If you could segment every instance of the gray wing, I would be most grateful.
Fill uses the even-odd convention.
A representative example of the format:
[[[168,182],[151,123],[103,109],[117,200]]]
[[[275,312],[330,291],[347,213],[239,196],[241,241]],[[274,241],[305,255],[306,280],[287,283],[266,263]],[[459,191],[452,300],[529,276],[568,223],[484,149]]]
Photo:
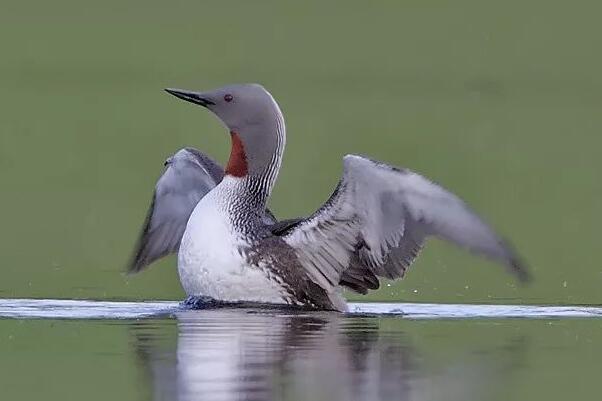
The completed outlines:
[[[140,271],[156,260],[177,251],[189,217],[197,203],[223,179],[223,169],[210,158],[197,150],[192,148],[186,148],[179,151],[165,162],[166,167],[162,175],[157,182],[150,207],[130,261],[127,266],[127,272],[132,273]]]
[[[357,155],[347,155],[344,159],[344,171],[343,176],[332,196],[316,213],[287,230],[283,237],[286,242],[295,249],[302,264],[312,279],[326,290],[332,290],[340,284],[364,294],[368,289],[378,288],[378,277],[399,278],[403,276],[429,236],[436,236],[504,265],[522,281],[529,280],[529,275],[510,246],[506,243],[460,199],[440,186],[413,172],[399,169]]]

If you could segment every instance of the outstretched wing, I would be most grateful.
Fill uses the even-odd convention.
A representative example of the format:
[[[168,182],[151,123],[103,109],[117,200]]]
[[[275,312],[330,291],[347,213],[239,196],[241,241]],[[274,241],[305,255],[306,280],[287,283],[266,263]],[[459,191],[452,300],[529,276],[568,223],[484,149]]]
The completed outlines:
[[[211,158],[203,153],[193,148],[183,148],[165,161],[165,170],[157,182],[151,203],[132,256],[127,266],[127,273],[136,273],[142,270],[155,261],[170,254],[177,252],[189,218],[197,203],[223,179],[224,173],[223,168]],[[267,225],[276,224],[276,219],[272,213],[266,209],[263,222]]]
[[[151,203],[147,215],[130,261],[127,267],[128,273],[135,273],[140,271],[156,260],[177,251],[188,220],[197,203],[223,179],[223,169],[210,158],[197,150],[192,148],[184,148],[165,161],[166,168],[157,182]]]
[[[344,159],[344,169],[343,176],[331,197],[316,213],[287,230],[283,236],[284,240],[295,249],[302,264],[313,280],[328,291],[341,284],[362,293],[378,287],[377,277],[401,278],[422,247],[427,237],[436,236],[504,265],[522,281],[528,280],[529,275],[510,246],[506,243],[458,197],[438,185],[411,171],[400,169],[356,155],[347,155]]]

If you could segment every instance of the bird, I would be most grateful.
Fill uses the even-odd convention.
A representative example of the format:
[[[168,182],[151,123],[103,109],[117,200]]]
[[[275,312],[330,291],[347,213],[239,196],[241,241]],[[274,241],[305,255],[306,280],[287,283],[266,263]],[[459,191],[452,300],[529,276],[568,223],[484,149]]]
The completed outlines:
[[[138,272],[165,255],[177,253],[177,268],[181,284],[188,297],[201,297],[227,303],[246,302],[345,312],[347,308],[342,289],[347,288],[362,295],[378,288],[382,279],[401,279],[430,237],[437,237],[502,265],[522,283],[531,280],[530,272],[509,242],[500,236],[460,198],[440,185],[409,169],[397,167],[357,154],[343,156],[343,173],[335,189],[325,203],[309,216],[278,221],[266,207],[281,166],[286,139],[284,115],[274,97],[260,84],[233,84],[209,91],[165,89],[171,95],[209,110],[224,124],[231,139],[230,157],[224,169],[210,157],[193,148],[183,148],[165,162],[165,169],[158,181],[146,219],[127,268],[128,272]]]

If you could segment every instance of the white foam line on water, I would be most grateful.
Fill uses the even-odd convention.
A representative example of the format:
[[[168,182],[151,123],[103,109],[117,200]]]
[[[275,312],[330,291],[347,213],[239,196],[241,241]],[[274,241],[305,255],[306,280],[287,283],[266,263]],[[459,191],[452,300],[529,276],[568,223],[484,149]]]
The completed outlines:
[[[350,314],[397,315],[413,319],[458,319],[483,318],[602,318],[602,307],[568,306],[502,305],[444,304],[407,303],[349,303]],[[171,315],[183,309],[179,302],[171,301],[139,302],[68,300],[35,299],[0,299],[0,318],[14,318],[83,319],[132,319],[167,316]]]
[[[132,319],[149,317],[173,313],[180,308],[179,302],[164,301],[160,302],[132,302],[110,301],[66,300],[44,299],[0,299],[0,317],[17,318],[48,318],[81,319]]]
[[[438,304],[416,303],[349,303],[351,313],[400,314],[407,318],[422,319],[482,318],[565,318],[570,317],[593,318],[602,318],[602,307],[568,306],[513,305],[485,305],[463,304]]]

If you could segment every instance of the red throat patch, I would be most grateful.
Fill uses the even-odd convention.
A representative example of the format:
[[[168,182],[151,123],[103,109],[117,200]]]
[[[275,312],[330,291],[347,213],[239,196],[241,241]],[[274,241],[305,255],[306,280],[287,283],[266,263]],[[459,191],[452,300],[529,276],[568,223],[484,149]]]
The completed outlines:
[[[246,155],[242,141],[238,133],[231,131],[232,146],[229,160],[225,170],[225,174],[230,175],[236,177],[242,177],[246,176],[248,172],[248,168]]]

